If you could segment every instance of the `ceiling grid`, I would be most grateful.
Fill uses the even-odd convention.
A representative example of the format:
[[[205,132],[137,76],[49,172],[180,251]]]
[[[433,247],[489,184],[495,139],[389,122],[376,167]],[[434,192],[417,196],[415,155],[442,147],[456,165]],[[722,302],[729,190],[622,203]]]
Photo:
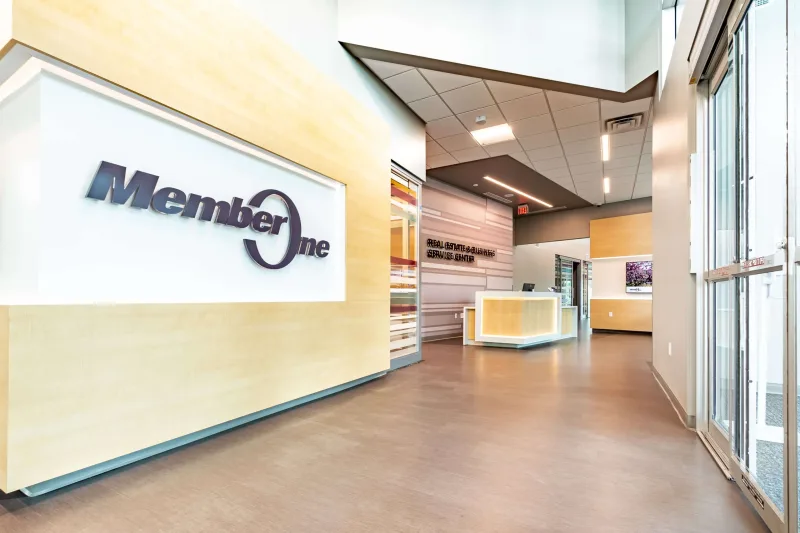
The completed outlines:
[[[594,204],[627,200],[651,195],[652,151],[652,97],[624,103],[458,75],[368,59],[364,59],[365,64],[426,123],[426,167],[431,169],[508,155],[571,192]],[[601,137],[605,120],[641,112],[645,119],[639,128],[609,135],[610,156],[608,161],[602,162]],[[483,146],[476,142],[469,131],[500,125],[509,124],[515,139]],[[603,195],[603,177],[609,177],[611,191]],[[478,124],[474,121],[481,115],[486,121]]]

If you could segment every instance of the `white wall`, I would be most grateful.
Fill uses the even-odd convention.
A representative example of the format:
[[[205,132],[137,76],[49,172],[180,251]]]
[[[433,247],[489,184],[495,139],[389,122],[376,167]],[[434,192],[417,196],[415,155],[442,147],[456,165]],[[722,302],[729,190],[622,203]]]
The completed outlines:
[[[578,239],[572,240],[514,246],[513,281],[514,289],[519,290],[524,282],[535,283],[537,291],[546,291],[550,287],[555,285],[555,255],[561,255],[583,260],[589,260],[589,239]]]
[[[233,4],[250,12],[274,33],[292,46],[322,72],[378,114],[389,124],[391,131],[391,158],[421,179],[425,179],[425,138],[424,123],[359,61],[346,52],[337,40],[337,0],[300,0],[282,1],[232,0]],[[387,161],[387,184],[388,188],[389,165]]]
[[[626,293],[626,263],[630,261],[645,261],[652,260],[652,256],[632,256],[630,257],[620,257],[605,259],[592,258],[593,298],[598,299],[652,299],[652,293]],[[657,274],[654,272],[654,281]]]
[[[339,301],[344,300],[344,186],[334,181],[282,163],[247,147],[238,149],[52,74],[39,74],[0,105],[0,304],[21,304]],[[257,265],[246,252],[242,239],[255,240],[264,259],[273,264],[282,259],[289,241],[288,227],[275,236],[194,219],[85,198],[101,160],[127,167],[129,178],[137,169],[160,176],[156,188],[169,187],[229,202],[234,195],[247,201],[260,190],[276,188],[294,200],[301,217],[303,236],[330,241],[330,254],[324,258],[297,255],[287,267],[273,271]],[[262,204],[263,209],[275,215],[287,216],[285,205],[271,197]]]
[[[655,266],[653,296],[653,364],[686,412],[691,415],[695,412],[695,330],[695,279],[689,272],[690,203],[689,198],[690,184],[689,157],[696,149],[695,135],[696,87],[689,85],[688,55],[705,5],[704,0],[687,0],[667,72],[660,73],[668,78],[656,103],[653,142],[653,258]],[[668,352],[668,343],[672,343],[672,356]]]
[[[659,28],[661,24],[661,0],[625,0],[624,4],[625,18],[625,84],[627,88],[633,87],[657,70],[659,65]]]
[[[616,91],[626,91],[625,26],[625,0],[576,0],[564,1],[542,0],[409,0],[402,2],[391,0],[339,0],[339,40],[348,43],[490,69]],[[651,74],[657,69],[657,50],[653,50]],[[637,58],[631,77],[635,79],[640,63]]]

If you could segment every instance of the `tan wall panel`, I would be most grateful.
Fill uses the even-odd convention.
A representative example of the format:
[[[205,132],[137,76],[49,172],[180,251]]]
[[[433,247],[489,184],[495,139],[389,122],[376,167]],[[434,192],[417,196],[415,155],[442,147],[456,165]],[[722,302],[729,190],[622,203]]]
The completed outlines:
[[[590,303],[590,327],[599,329],[629,331],[652,332],[652,300],[646,299],[592,299]],[[609,317],[609,312],[613,312],[613,316]]]
[[[590,221],[590,258],[615,257],[637,255],[652,255],[652,213],[642,213],[633,215],[595,220]]]
[[[573,320],[575,309],[571,308],[562,308],[562,313],[561,334],[565,335],[573,333]]]
[[[482,316],[482,335],[509,336],[533,336],[556,332],[556,321],[554,310],[556,303],[554,298],[539,299],[513,298],[484,298]]]
[[[8,401],[9,393],[9,356],[9,342],[8,318],[9,308],[3,305],[0,309],[0,486],[7,486],[7,476],[8,448],[7,444],[8,438],[8,421],[9,405]]]
[[[18,41],[346,184],[346,301],[342,303],[74,306],[22,306],[10,308],[8,480],[0,489],[11,491],[389,368],[389,127],[255,20],[226,3],[202,1],[192,4],[190,17],[182,0],[143,0],[135,2],[110,2],[106,0],[13,0],[13,35]]]
[[[467,340],[475,340],[475,309],[466,309],[467,327]]]

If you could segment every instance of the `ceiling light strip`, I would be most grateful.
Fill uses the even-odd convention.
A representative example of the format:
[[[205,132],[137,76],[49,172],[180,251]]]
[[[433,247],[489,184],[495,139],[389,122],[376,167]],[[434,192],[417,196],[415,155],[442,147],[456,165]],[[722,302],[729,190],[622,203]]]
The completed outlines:
[[[603,188],[604,194],[609,194],[610,192],[610,179],[606,176],[603,180]]]
[[[484,179],[498,185],[519,195],[534,201],[549,208],[553,207],[552,205],[537,198],[528,194],[518,190],[506,184],[488,176],[484,176]]]
[[[508,124],[501,124],[501,125],[475,130],[470,132],[473,137],[480,145],[485,146],[515,139],[513,132]]]
[[[610,157],[609,135],[606,134],[601,137],[602,143],[602,161],[608,161]]]

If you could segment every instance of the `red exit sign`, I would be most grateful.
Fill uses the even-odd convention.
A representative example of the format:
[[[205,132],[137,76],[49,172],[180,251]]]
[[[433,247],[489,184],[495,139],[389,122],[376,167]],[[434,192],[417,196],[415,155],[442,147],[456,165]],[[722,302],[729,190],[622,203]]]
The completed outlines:
[[[517,214],[520,215],[524,215],[529,213],[529,208],[528,204],[522,204],[517,206]]]

